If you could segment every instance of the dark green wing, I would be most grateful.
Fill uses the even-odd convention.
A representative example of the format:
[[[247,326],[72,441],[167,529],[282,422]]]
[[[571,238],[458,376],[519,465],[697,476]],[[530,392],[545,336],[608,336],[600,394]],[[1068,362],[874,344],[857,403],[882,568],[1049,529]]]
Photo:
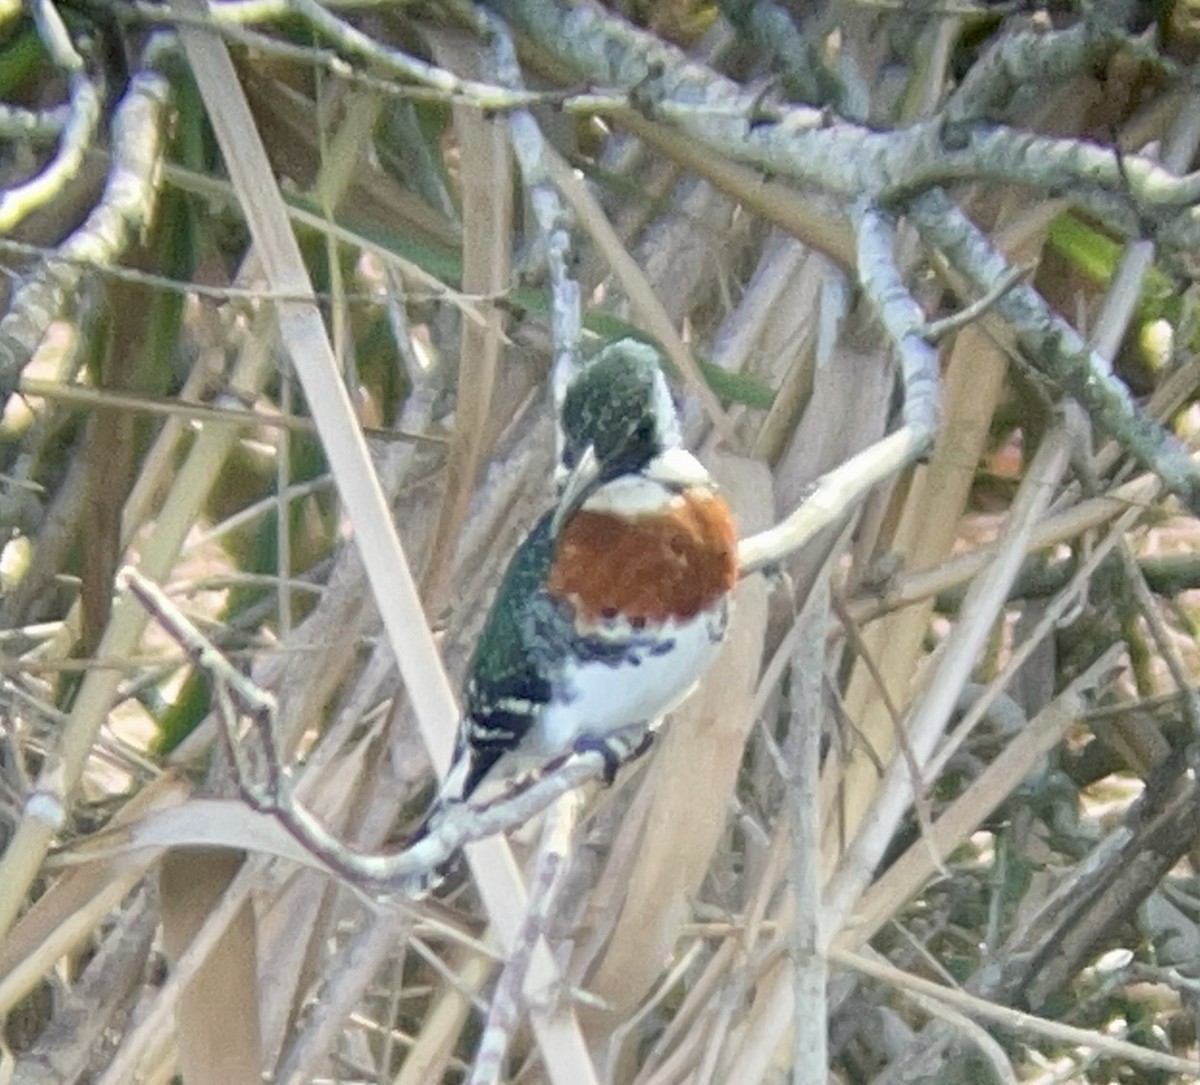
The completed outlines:
[[[530,613],[537,599],[544,606],[544,588],[552,560],[553,546],[550,534],[551,512],[544,515],[514,553],[487,618],[470,665],[466,687],[467,715],[459,741],[461,755],[463,743],[471,745],[472,761],[462,795],[466,797],[506,750],[518,745],[552,695],[552,683],[546,667],[548,653],[543,646],[529,645]]]

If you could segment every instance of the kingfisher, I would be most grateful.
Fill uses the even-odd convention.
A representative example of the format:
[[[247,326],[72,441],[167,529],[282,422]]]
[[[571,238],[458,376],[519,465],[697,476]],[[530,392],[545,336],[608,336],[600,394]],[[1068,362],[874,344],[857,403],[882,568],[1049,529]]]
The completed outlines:
[[[661,720],[687,696],[716,655],[726,629],[736,574],[736,531],[731,511],[705,467],[683,447],[678,416],[654,348],[627,338],[605,348],[569,382],[559,416],[561,459],[556,469],[557,501],[537,522],[511,558],[475,648],[465,685],[465,708],[451,767],[430,818],[456,801],[486,802],[573,753],[596,751],[604,757],[606,783],[611,783],[619,766],[644,752]]]

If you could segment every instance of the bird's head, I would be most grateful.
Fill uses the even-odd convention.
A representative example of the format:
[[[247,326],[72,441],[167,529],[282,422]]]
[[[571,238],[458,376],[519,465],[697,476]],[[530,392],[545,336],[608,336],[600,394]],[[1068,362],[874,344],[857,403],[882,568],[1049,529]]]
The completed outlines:
[[[560,415],[562,453],[556,476],[559,488],[559,503],[554,520],[555,530],[598,489],[621,476],[639,474],[670,488],[708,483],[708,476],[696,459],[682,449],[679,418],[659,363],[661,358],[654,347],[626,338],[604,348],[569,384]]]

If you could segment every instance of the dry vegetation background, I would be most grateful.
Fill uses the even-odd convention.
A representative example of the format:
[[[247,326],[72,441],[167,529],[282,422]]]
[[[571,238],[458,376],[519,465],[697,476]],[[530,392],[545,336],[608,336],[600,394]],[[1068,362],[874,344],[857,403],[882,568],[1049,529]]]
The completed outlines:
[[[1178,219],[1136,195],[1147,160],[1186,175],[1200,141],[1195,4],[749,3],[495,3],[495,24],[468,3],[117,3],[0,2],[0,219],[7,305],[0,323],[0,519],[0,1082],[475,1082],[637,1083],[1166,1082],[1198,1076],[1200,819],[1195,468],[1112,422],[1088,397],[1114,370],[1149,415],[1188,441],[1200,426],[1192,191]],[[572,346],[570,282],[579,283],[585,352],[627,333],[654,337],[672,360],[690,437],[727,489],[747,536],[790,515],[822,476],[899,428],[905,386],[911,442],[877,474],[838,479],[830,527],[771,572],[742,580],[727,649],[648,759],[512,840],[475,846],[468,874],[432,901],[382,903],[344,879],[277,857],[216,747],[210,681],[115,579],[134,562],[278,705],[275,731],[300,799],[338,838],[368,854],[387,850],[423,810],[456,725],[451,700],[503,562],[551,494],[551,356]],[[1094,417],[1067,402],[1052,365],[1063,336],[1038,337],[1021,322],[1017,276],[989,293],[931,238],[916,193],[942,182],[1016,269],[1097,351],[1072,390]],[[867,135],[916,130],[933,117],[945,136],[1036,132],[1104,147],[1116,182],[1080,158],[1054,174],[1047,149],[938,173],[912,185],[889,176]],[[973,320],[936,335],[940,414],[931,452],[914,417],[914,348],[877,315],[900,296],[933,321],[985,298]],[[822,110],[816,129],[854,137],[821,155],[754,154],[792,102]],[[872,276],[871,222],[890,236],[895,289]],[[540,853],[530,892],[547,914],[528,927],[516,867]],[[707,99],[674,82],[686,53],[709,88]],[[873,167],[881,177],[866,210],[849,208]],[[886,220],[908,200],[923,237]],[[586,29],[546,30],[570,9],[593,20]],[[729,134],[729,88],[745,90]],[[213,836],[250,850],[197,847]]]

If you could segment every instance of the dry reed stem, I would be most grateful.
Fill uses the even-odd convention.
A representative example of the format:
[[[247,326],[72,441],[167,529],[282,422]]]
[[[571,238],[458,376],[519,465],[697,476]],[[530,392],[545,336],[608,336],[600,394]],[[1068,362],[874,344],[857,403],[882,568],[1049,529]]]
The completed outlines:
[[[1060,742],[1067,728],[1077,721],[1085,706],[1087,695],[1109,677],[1125,647],[1115,644],[1041,712],[1030,721],[985,770],[935,821],[929,836],[913,844],[864,892],[855,909],[853,924],[842,929],[834,939],[834,945],[844,949],[855,949],[867,943],[889,919],[893,919],[936,871],[931,849],[943,859],[971,835],[1036,767],[1039,761]]]
[[[1075,540],[1089,532],[1100,528],[1130,511],[1145,515],[1153,511],[1153,501],[1161,490],[1155,475],[1143,474],[1111,490],[1107,495],[1082,501],[1044,519],[1036,527],[1029,540],[1027,555]],[[898,575],[883,588],[880,600],[861,598],[854,601],[849,608],[850,616],[861,623],[872,621],[893,610],[902,609],[968,583],[995,557],[997,544],[989,544],[966,552],[932,567]]]
[[[63,873],[24,914],[0,944],[0,1015],[8,1011],[53,969],[54,963],[78,950],[162,853],[148,850],[135,855],[105,860]],[[131,824],[155,810],[183,802],[188,790],[178,781],[168,777],[144,786],[112,819],[116,825]]]
[[[484,323],[462,322],[460,342],[454,430],[445,467],[445,488],[422,575],[422,597],[429,612],[436,615],[443,611],[451,588],[458,542],[486,452],[485,441],[493,408],[492,399],[504,342],[504,313],[493,303],[480,304]],[[461,155],[463,292],[500,297],[510,286],[513,221],[511,159],[504,117],[486,117],[475,106],[455,105],[452,112]],[[478,60],[474,49],[468,51],[433,37],[437,54],[468,65]]]
[[[937,563],[950,553],[990,422],[1002,391],[1008,361],[975,329],[966,329],[956,340],[943,380],[942,413],[951,423],[940,428],[929,464],[916,469],[892,549],[916,568]],[[864,631],[866,647],[879,666],[892,702],[904,706],[909,700],[911,678],[921,653],[932,604],[907,607]],[[845,768],[830,765],[825,772],[825,862],[831,864],[840,850],[839,836],[855,834],[876,786],[876,763],[856,745]],[[856,665],[845,694],[846,709],[875,755],[888,762],[893,744],[892,722],[869,669]],[[839,782],[841,797],[835,808],[833,797],[834,780]]]
[[[926,764],[943,732],[989,631],[1001,612],[1035,523],[1050,503],[1069,462],[1071,436],[1064,425],[1056,426],[1043,438],[1010,509],[995,562],[972,584],[954,634],[928,675],[927,686],[904,722],[918,763]],[[848,922],[904,812],[922,781],[912,780],[904,763],[893,759],[857,833],[843,853],[826,889],[824,936],[827,944]]]
[[[139,547],[139,567],[151,578],[166,580],[198,510],[239,435],[234,427],[213,427],[204,431],[193,447],[155,521],[153,532]],[[122,676],[120,670],[90,670],[85,676],[56,753],[49,760],[37,786],[53,804],[60,806],[81,776],[95,738],[108,713]],[[24,818],[0,863],[0,931],[8,930],[60,824],[51,812],[50,818],[34,816]],[[124,594],[114,606],[109,624],[95,652],[100,657],[124,658],[135,652],[145,627],[145,614],[135,600]],[[267,376],[265,350],[234,375],[238,387],[256,387]]]
[[[847,925],[872,872],[874,854],[877,860],[907,806],[912,784],[902,763],[894,760],[885,774],[883,790],[875,795],[871,813],[863,822],[864,829],[850,845],[826,887],[822,933],[826,943]],[[1060,427],[1058,434],[1043,443],[1036,472],[1032,467],[1010,515],[1010,526],[1000,549],[1006,554],[971,590],[982,599],[977,609],[963,608],[976,624],[975,639],[990,623],[1006,595],[1008,583],[1017,571],[1029,531],[1053,495],[1053,481],[1066,467],[1067,440]],[[766,1073],[776,1048],[792,1023],[795,1011],[792,982],[787,969],[774,968],[759,980],[754,1004],[745,1017],[739,1042],[730,1048],[722,1062],[725,1067],[737,1066],[746,1081],[758,1081]],[[918,760],[925,761],[948,713],[945,701],[950,690],[955,698],[964,678],[959,673],[931,686],[940,696],[925,703],[925,722],[910,721],[911,738]],[[969,636],[954,640],[943,666],[953,668],[956,673],[974,661],[974,651],[967,652]],[[793,920],[789,900],[778,918],[785,926]]]
[[[336,881],[304,871],[280,895],[264,899],[259,918],[260,974],[271,979],[264,987],[271,995],[264,1006],[264,1043],[274,1055],[262,1064],[267,1067],[277,1067],[285,1041],[299,1044],[295,1018],[311,1000],[310,991],[322,982],[331,990],[343,987],[341,972],[355,970],[364,974],[363,985],[372,978],[396,945],[385,942],[372,968],[360,955],[330,951],[330,937],[337,937],[338,920],[347,913],[364,926],[377,927],[384,918],[349,898]],[[356,817],[380,740],[381,719],[356,741],[346,745],[340,755],[322,767],[308,766],[295,787],[299,799],[311,794],[321,820],[346,838],[358,828]],[[305,1020],[305,1031],[314,1032],[320,1019],[334,1014],[333,998],[322,998],[321,1003]]]
[[[247,898],[214,943],[203,965],[181,995],[177,1009],[178,1070],[190,1085],[224,1085],[228,1082],[253,1080],[262,1070],[258,977],[258,948],[253,903]],[[160,902],[165,951],[175,963],[197,935],[245,860],[237,853],[174,849],[164,855],[159,872]]]
[[[1066,1025],[991,1002],[963,991],[941,985],[855,953],[834,949],[831,954],[832,962],[903,989],[929,996],[972,1016],[991,1022],[1016,1033],[1100,1051],[1127,1064],[1162,1070],[1194,1079],[1196,1071],[1195,1061],[1166,1054],[1094,1031]]]
[[[476,1010],[475,1000],[496,971],[496,962],[491,957],[475,952],[456,950],[449,955],[447,966],[453,973],[456,982],[443,984],[432,1001],[423,1018],[422,1026],[394,1080],[393,1085],[425,1085],[429,1082],[441,1080],[469,1015]]]
[[[819,574],[796,622],[798,633],[792,655],[790,700],[791,715],[786,751],[789,771],[784,780],[788,796],[788,831],[791,838],[789,882],[793,919],[789,939],[794,971],[793,982],[792,1071],[793,1085],[826,1085],[828,1074],[828,1014],[827,991],[828,968],[821,928],[822,865],[820,859],[820,783],[826,672],[826,634],[831,614],[831,559]]]
[[[52,1017],[39,1034],[34,1046],[20,1055],[9,1085],[41,1085],[52,1080],[58,1085],[70,1085],[83,1078],[94,1061],[96,1052],[120,1028],[144,991],[146,970],[159,923],[156,894],[144,883],[117,906],[109,932],[68,989],[58,998]]]
[[[941,414],[950,424],[941,427],[929,465],[915,470],[891,549],[903,557],[907,567],[923,568],[941,563],[950,552],[991,419],[1002,392],[1009,357],[982,329],[973,327],[962,330],[956,338],[943,381]],[[861,736],[844,773],[831,764],[825,773],[826,805],[825,855],[828,863],[841,848],[840,840],[853,832],[874,789],[875,757],[886,760],[894,738],[885,702],[877,696],[876,680],[865,666],[858,665],[846,690],[846,710],[858,726]],[[881,661],[885,688],[896,704],[908,703],[910,682],[918,661],[932,608],[931,599],[892,613],[866,631],[865,640],[873,658]],[[1035,264],[1049,220],[1045,205],[1021,208],[1001,219],[996,240],[1013,262],[1023,266]],[[842,799],[834,806],[834,785],[840,786]]]
[[[236,1035],[247,1015],[247,1009],[238,1005],[238,998],[250,998],[257,1020],[257,1008],[261,1000],[253,975],[248,975],[242,987],[231,987],[229,997],[216,1003],[202,998],[184,997],[179,1023],[181,1035],[193,1035],[192,1010],[197,1014],[194,1031],[199,1035],[208,1027],[217,1035]],[[339,169],[344,171],[346,159],[353,160],[362,144],[371,134],[370,109],[350,112],[348,123],[338,132],[333,145],[333,160],[340,164]],[[338,176],[338,170],[332,170],[318,178],[318,189],[329,199],[336,200],[346,181],[345,175]],[[306,676],[331,678],[337,671],[332,653],[327,653],[324,668],[306,668]],[[262,352],[273,362],[274,336],[266,335],[257,340],[254,349]],[[219,959],[205,963],[198,971],[197,984],[205,984],[210,970],[221,970]],[[215,1007],[219,1007],[231,1017],[228,1024],[213,1020]],[[236,945],[229,948],[235,964],[246,957],[239,955]],[[247,1055],[245,1062],[262,1065],[261,1055]],[[312,703],[318,703],[322,697],[309,686],[308,693]],[[205,1044],[200,1043],[197,1058],[202,1065],[205,1061]],[[231,944],[224,936],[213,944],[219,949]],[[294,940],[291,944],[293,952],[303,952],[303,944]],[[348,650],[351,643],[345,638],[331,642],[341,644]],[[184,1045],[182,1053],[186,1060],[188,1045]],[[226,981],[217,979],[218,986]]]
[[[260,1029],[261,994],[254,962],[258,956],[256,923],[248,905],[235,916],[229,926],[213,944],[212,951],[181,998],[177,1011],[180,1069],[189,1080],[232,1080],[244,1078],[249,1067],[260,1069],[265,1064]],[[176,891],[163,893],[163,920],[169,948],[178,956],[201,925],[206,905],[214,906],[239,869],[239,864],[194,857],[194,853],[185,851],[169,856],[163,867],[164,890],[174,885]],[[317,188],[328,209],[347,187],[349,164],[359,157],[373,130],[374,109],[369,107],[349,110],[347,123],[339,129],[327,158],[330,168],[322,173]],[[286,510],[280,509],[277,562],[279,574],[285,578],[291,551],[284,528],[289,519]],[[276,493],[287,495],[287,440],[281,440],[277,468],[281,475]],[[277,594],[281,606],[280,629],[286,635],[290,622],[286,587]],[[295,939],[292,951],[303,953],[304,943]],[[287,412],[286,392],[290,385],[284,381],[284,408]],[[206,893],[204,900],[196,900],[194,895]],[[223,997],[213,997],[212,991],[222,991]],[[191,895],[179,891],[186,886]]]
[[[353,1010],[361,1001],[365,990],[397,943],[403,940],[412,923],[411,916],[399,911],[375,915],[359,928],[339,954],[339,964],[321,987],[318,1000],[312,1005],[306,1019],[296,1028],[278,1061],[273,1080],[283,1085],[304,1085],[322,1073]]]
[[[847,277],[838,266],[777,230],[767,245],[739,305],[714,335],[713,362],[731,371],[752,374],[777,391],[766,415],[743,408],[739,412],[739,433],[753,457],[775,466],[777,479],[777,510],[793,508],[802,501],[802,488],[823,467],[831,467],[835,461],[821,457],[817,447],[804,442],[805,453],[798,464],[784,464],[785,450],[799,446],[796,435],[803,407],[814,402],[820,382],[839,364],[832,356],[836,332],[846,317],[850,295]],[[843,459],[866,445],[869,441],[838,458]],[[845,437],[846,429],[837,426],[838,433]]]
[[[208,912],[192,940],[176,959],[173,970],[144,1009],[144,1015],[121,1036],[121,1042],[111,1061],[97,1081],[97,1085],[123,1085],[137,1076],[141,1067],[164,1035],[171,1035],[170,1022],[188,985],[202,969],[231,924],[238,919],[261,878],[261,861],[248,860],[213,908]]]
[[[296,225],[311,229],[330,240],[377,258],[384,267],[397,275],[416,297],[436,299],[454,306],[464,319],[481,325],[486,321],[476,299],[454,289],[437,277],[365,232],[334,222],[304,207],[288,204],[286,209],[289,217]],[[237,205],[237,195],[232,185],[224,179],[197,173],[176,165],[168,165],[164,171],[165,179],[176,188],[217,204]],[[253,297],[267,300],[296,300],[297,295],[265,288],[253,292]],[[227,291],[230,296],[239,297],[239,289],[235,287]]]
[[[576,213],[581,226],[590,236],[628,299],[630,306],[640,322],[658,341],[679,371],[686,388],[703,406],[705,412],[719,434],[729,440],[733,435],[732,427],[724,409],[695,364],[691,352],[676,330],[675,324],[665,310],[653,284],[620,239],[596,197],[548,144],[544,153],[554,183]]]
[[[620,863],[619,874],[606,873],[592,891],[592,900],[607,899],[606,915],[594,916],[591,922],[608,932],[603,956],[588,971],[584,986],[605,1004],[605,1011],[586,1011],[584,1017],[594,1049],[602,1049],[616,1024],[628,1016],[660,978],[661,964],[677,943],[683,924],[691,919],[691,904],[726,832],[729,803],[734,792],[745,743],[753,724],[753,685],[766,627],[768,587],[760,578],[740,583],[726,643],[695,694],[673,714],[660,740],[645,783],[646,801],[639,804],[637,824],[628,813],[622,831],[638,830],[638,842],[613,848],[616,860],[632,857],[632,864]],[[731,499],[740,527],[749,531],[770,521],[772,504],[770,478],[762,465],[724,455],[708,465]]]
[[[421,610],[412,575],[393,529],[386,504],[338,374],[319,313],[313,305],[295,301],[278,303],[281,336],[301,379],[356,534],[356,538],[419,723],[436,763],[444,767],[448,762],[458,715],[450,688]],[[180,33],[256,242],[260,245],[268,283],[274,289],[298,297],[311,296],[311,286],[264,151],[226,49],[214,33],[189,28]],[[520,929],[524,895],[512,856],[502,839],[469,846],[466,852],[502,941],[510,945]],[[595,1076],[570,1009],[555,1013],[534,1012],[533,1021],[550,1074],[557,1081],[581,1085]],[[534,958],[532,978],[540,987],[549,985],[557,973],[548,950],[541,944]],[[180,13],[201,16],[204,6],[191,0],[177,0]]]

